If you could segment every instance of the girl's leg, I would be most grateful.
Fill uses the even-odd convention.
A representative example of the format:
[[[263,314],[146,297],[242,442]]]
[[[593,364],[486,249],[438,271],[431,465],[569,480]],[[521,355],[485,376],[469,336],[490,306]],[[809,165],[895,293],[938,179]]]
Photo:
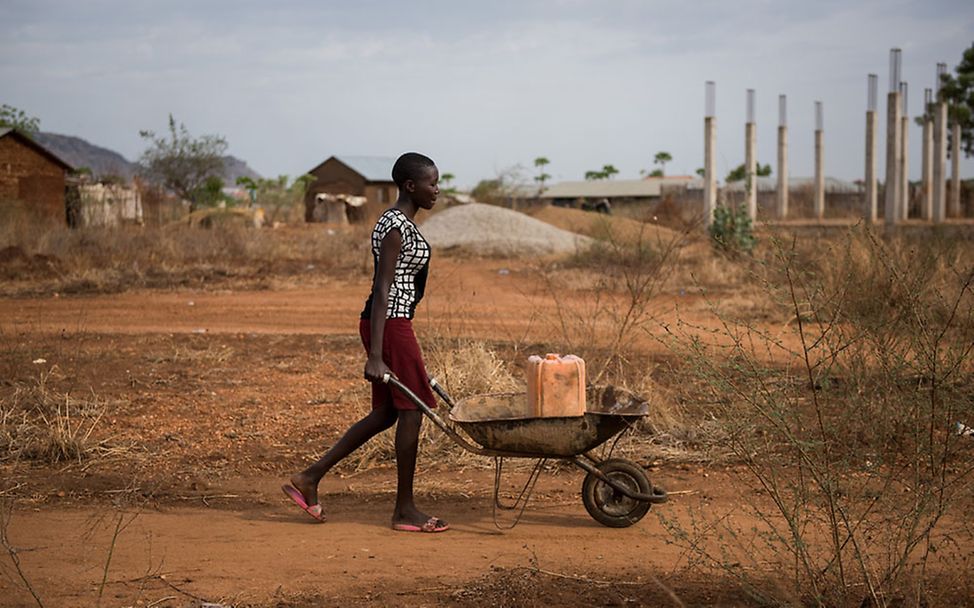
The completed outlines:
[[[361,446],[377,434],[391,427],[397,421],[398,411],[393,407],[391,399],[382,406],[374,409],[366,416],[349,428],[339,441],[335,444],[316,462],[303,471],[292,476],[290,480],[292,485],[303,494],[308,505],[317,504],[317,488],[321,479],[332,467]],[[413,460],[415,465],[415,453]]]
[[[397,490],[397,496],[395,508],[392,519],[393,524],[400,523],[423,525],[430,517],[417,509],[414,502],[413,486],[417,455],[419,434],[423,416],[421,412],[416,410],[404,410],[399,412],[396,434]]]

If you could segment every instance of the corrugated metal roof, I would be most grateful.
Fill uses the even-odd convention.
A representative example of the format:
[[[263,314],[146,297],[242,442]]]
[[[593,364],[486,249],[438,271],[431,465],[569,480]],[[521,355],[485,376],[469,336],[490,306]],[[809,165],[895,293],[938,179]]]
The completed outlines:
[[[639,179],[635,180],[613,180],[594,180],[559,182],[547,188],[539,197],[546,199],[567,198],[625,198],[658,197],[661,189],[659,181]]]
[[[393,182],[391,174],[395,159],[390,157],[372,156],[341,155],[333,157],[361,175],[368,181],[373,182]]]
[[[667,176],[665,177],[651,177],[635,180],[594,180],[559,182],[549,187],[540,196],[545,199],[566,198],[634,198],[659,197],[663,187],[685,186],[693,180],[688,176]]]
[[[863,191],[857,184],[831,177],[825,177],[825,191],[829,193],[857,193]],[[757,192],[773,192],[777,190],[777,177],[772,176],[756,177]],[[793,177],[788,180],[790,190],[806,188],[810,189],[814,188],[814,177]],[[726,184],[725,190],[731,192],[739,192],[744,191],[744,179]]]

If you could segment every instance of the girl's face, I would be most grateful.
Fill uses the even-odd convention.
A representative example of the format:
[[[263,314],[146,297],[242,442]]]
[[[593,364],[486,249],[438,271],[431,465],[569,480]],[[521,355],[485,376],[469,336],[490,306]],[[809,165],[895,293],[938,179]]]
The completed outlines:
[[[413,188],[411,192],[411,198],[419,207],[427,210],[432,209],[439,193],[438,180],[439,182],[439,173],[437,168],[434,166],[426,169],[420,177],[413,181]]]

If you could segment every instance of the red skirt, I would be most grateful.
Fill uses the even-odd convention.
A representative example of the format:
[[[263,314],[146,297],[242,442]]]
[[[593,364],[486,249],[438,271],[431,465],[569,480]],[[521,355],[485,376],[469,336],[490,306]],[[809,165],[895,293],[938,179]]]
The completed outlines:
[[[383,336],[382,359],[399,380],[431,408],[436,407],[436,402],[429,381],[419,346],[412,328],[411,320],[406,318],[392,318],[385,321]],[[391,397],[394,408],[398,410],[417,410],[417,406],[399,391],[381,382],[372,382],[372,408],[376,409],[385,405]],[[360,319],[360,335],[367,354],[370,350],[371,340],[370,320]]]

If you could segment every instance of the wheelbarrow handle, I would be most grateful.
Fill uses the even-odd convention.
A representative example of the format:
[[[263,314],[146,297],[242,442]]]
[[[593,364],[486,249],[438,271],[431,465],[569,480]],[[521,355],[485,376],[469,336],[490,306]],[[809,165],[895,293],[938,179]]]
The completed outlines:
[[[383,383],[390,385],[401,392],[405,396],[427,417],[431,419],[433,423],[465,449],[469,451],[480,455],[489,456],[494,455],[493,452],[484,449],[471,443],[461,436],[448,425],[421,399],[410,389],[390,373],[385,373],[382,378]]]
[[[435,378],[436,377],[429,377],[429,382],[432,388],[449,407],[451,411],[456,407],[456,404],[452,398]]]

